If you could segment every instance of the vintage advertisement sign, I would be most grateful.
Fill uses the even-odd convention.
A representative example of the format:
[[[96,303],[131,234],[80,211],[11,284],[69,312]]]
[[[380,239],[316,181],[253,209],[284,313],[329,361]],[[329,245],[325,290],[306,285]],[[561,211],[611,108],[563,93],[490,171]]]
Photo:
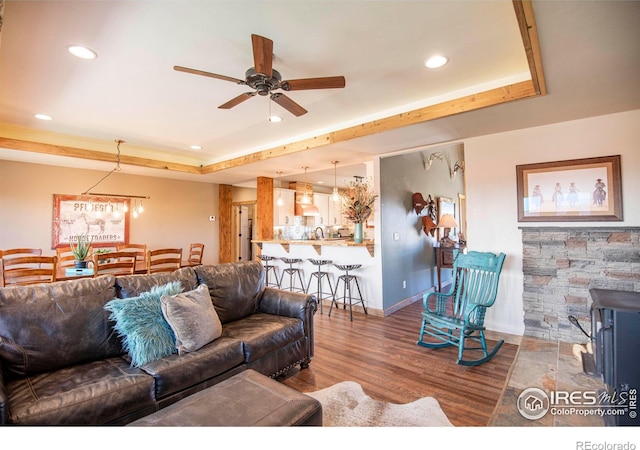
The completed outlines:
[[[77,235],[86,234],[93,240],[93,246],[114,246],[120,244],[127,244],[129,240],[129,208],[130,200],[125,198],[81,196],[54,194],[54,202],[52,244],[53,248],[68,246],[70,242],[77,242]]]

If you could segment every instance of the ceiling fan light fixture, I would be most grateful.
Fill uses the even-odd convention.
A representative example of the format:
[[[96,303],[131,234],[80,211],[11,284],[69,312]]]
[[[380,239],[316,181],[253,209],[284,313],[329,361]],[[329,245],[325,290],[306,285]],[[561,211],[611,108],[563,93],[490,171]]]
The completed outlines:
[[[86,47],[77,45],[73,45],[68,47],[68,51],[73,55],[79,58],[89,60],[96,59],[98,55],[96,52]]]
[[[441,55],[435,55],[431,57],[425,62],[425,67],[433,69],[438,68],[443,66],[448,63],[448,58],[445,57]]]
[[[270,115],[269,118],[269,122],[276,123],[278,123],[282,121],[283,120],[282,117],[275,115]]]

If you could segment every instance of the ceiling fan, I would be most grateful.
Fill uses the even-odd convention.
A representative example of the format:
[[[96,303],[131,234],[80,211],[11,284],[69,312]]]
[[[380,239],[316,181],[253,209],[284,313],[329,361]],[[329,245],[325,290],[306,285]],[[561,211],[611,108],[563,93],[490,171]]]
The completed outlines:
[[[305,109],[281,92],[272,92],[280,89],[286,91],[337,88],[344,88],[346,83],[344,76],[338,76],[287,80],[283,81],[280,73],[272,67],[273,57],[273,40],[257,35],[251,34],[254,60],[254,66],[246,71],[245,80],[180,66],[174,66],[174,70],[233,82],[242,85],[246,85],[254,89],[254,91],[244,93],[219,106],[220,109],[229,109],[234,107],[257,94],[264,96],[270,95],[271,99],[297,117],[307,113]]]

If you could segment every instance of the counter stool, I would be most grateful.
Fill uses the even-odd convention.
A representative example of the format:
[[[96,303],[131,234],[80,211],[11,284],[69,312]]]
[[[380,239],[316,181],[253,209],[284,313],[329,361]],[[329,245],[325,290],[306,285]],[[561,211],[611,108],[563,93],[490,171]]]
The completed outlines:
[[[277,270],[277,266],[269,264],[271,263],[269,262],[278,259],[277,257],[261,254],[257,257],[264,263],[265,271],[266,271],[265,278],[265,286],[274,286],[278,288],[280,287],[280,283],[278,279]],[[273,272],[273,279],[276,280],[270,282],[269,276],[270,272]]]
[[[323,307],[322,299],[329,299],[333,302],[335,302],[335,294],[331,284],[330,273],[321,270],[322,266],[325,265],[332,264],[331,260],[308,259],[308,261],[317,266],[317,271],[311,273],[306,292],[310,294],[310,289],[314,276],[317,281],[316,297],[320,307],[320,312],[322,315]],[[330,297],[325,297],[324,294],[322,281],[325,277],[329,287]]]
[[[305,292],[304,281],[302,275],[301,269],[295,267],[294,269],[293,265],[302,262],[302,259],[298,258],[292,258],[282,257],[281,260],[290,267],[283,269],[282,274],[280,280],[280,289],[288,289],[290,291],[294,291]],[[289,275],[289,286],[285,288],[284,281],[285,275]],[[300,287],[295,287],[296,279],[296,275],[300,283]]]
[[[365,314],[368,314],[360,289],[357,276],[348,273],[351,271],[360,268],[362,264],[342,265],[335,264],[335,267],[346,273],[339,276],[336,284],[335,295],[337,295],[341,280],[343,283],[343,297],[336,297],[335,296],[330,308],[329,315],[330,317],[334,302],[338,307],[338,303],[342,303],[345,310],[346,308],[347,300],[350,308],[350,320],[353,321],[352,311],[352,307],[354,303],[356,304],[361,303]],[[357,298],[352,295],[352,283],[354,283],[359,297]],[[337,300],[343,300],[340,302]]]

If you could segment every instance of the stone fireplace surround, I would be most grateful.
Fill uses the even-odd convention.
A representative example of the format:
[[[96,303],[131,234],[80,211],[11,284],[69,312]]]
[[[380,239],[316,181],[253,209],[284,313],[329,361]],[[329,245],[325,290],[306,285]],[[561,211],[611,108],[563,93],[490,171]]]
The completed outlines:
[[[640,227],[522,227],[524,291],[523,297],[525,330],[524,335],[552,340],[574,343],[587,343],[590,339],[568,320],[569,315],[574,315],[586,332],[590,332],[590,314],[591,298],[588,289],[595,288],[629,291],[640,291]]]

